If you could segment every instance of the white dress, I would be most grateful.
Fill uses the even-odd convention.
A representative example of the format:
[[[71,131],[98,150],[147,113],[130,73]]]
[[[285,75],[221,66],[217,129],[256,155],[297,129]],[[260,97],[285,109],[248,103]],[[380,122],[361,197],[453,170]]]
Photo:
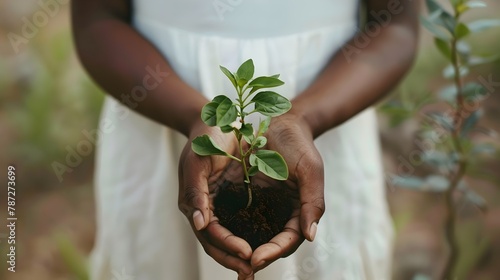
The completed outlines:
[[[214,0],[135,0],[134,5],[133,23],[136,29],[159,49],[179,76],[210,99],[218,94],[231,92],[231,84],[218,68],[221,64],[234,71],[246,59],[253,58],[256,68],[256,76],[280,73],[285,85],[276,90],[292,99],[311,83],[332,56],[357,30],[358,2],[350,0]],[[236,279],[236,274],[219,265],[204,253],[182,213],[177,209],[177,167],[180,153],[187,140],[182,135],[121,106],[113,99],[107,96],[101,118],[101,132],[98,146],[96,180],[97,226],[96,244],[91,256],[91,280],[189,280]],[[324,134],[315,141],[324,161],[326,178],[325,193],[327,211],[319,224],[316,240],[312,243],[306,242],[291,256],[276,262],[256,275],[256,279],[294,279],[334,280],[389,279],[393,231],[386,203],[376,120],[374,109],[368,109],[342,125]]]

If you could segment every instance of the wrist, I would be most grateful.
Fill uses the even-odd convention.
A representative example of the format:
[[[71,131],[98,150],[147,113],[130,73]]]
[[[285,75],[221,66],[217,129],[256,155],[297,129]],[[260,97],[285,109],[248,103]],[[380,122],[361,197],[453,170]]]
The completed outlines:
[[[207,132],[210,128],[201,120],[201,116],[200,118],[199,115],[197,119],[193,119],[189,126],[185,135],[188,139],[193,139],[198,136],[200,136],[207,133]]]
[[[301,100],[294,100],[291,110],[286,114],[293,118],[295,122],[299,125],[300,129],[309,135],[313,139],[314,139],[321,135],[325,130],[324,125],[325,127],[326,116],[323,116],[319,106],[311,105],[313,102],[302,103]]]
[[[292,106],[292,109],[286,113],[278,117],[273,118],[271,124],[270,129],[277,131],[282,131],[291,127],[289,126],[295,126],[306,138],[315,139],[313,126],[309,123],[305,116],[304,112]]]
[[[200,99],[199,101],[190,103],[188,108],[182,113],[182,118],[180,123],[175,129],[181,133],[185,136],[189,138],[195,134],[200,128],[206,126],[203,122],[201,118],[201,111],[203,106],[208,102],[204,99]]]

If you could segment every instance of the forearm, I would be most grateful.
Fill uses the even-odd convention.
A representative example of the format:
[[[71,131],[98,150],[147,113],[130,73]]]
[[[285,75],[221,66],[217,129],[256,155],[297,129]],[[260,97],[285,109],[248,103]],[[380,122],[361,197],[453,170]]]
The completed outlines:
[[[104,90],[129,107],[147,117],[187,135],[191,126],[199,120],[201,108],[207,101],[203,96],[180,79],[155,47],[124,21],[108,16],[103,16],[98,19],[87,20],[83,19],[78,22],[78,18],[73,21],[75,43],[82,63],[92,77]]]
[[[332,59],[313,84],[292,101],[294,113],[303,118],[310,129],[313,137],[317,137],[326,131],[344,122],[379,100],[397,84],[411,66],[417,47],[417,29],[415,21],[402,23],[395,20],[382,29],[379,34],[371,39],[370,43],[364,48],[360,48],[354,52],[344,52],[340,50]],[[356,36],[344,46],[356,47]]]

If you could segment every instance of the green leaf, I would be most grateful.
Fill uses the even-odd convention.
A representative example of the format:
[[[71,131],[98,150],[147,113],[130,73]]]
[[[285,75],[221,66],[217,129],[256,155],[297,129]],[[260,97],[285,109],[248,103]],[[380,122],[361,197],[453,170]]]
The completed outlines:
[[[259,136],[264,134],[268,129],[270,125],[271,119],[271,117],[267,117],[262,121],[260,122],[258,131],[257,135]]]
[[[431,12],[428,18],[429,21],[444,28],[451,33],[453,33],[455,29],[456,25],[456,21],[454,17],[449,13],[446,11],[442,9]]]
[[[441,89],[438,93],[439,98],[452,104],[456,103],[456,99],[457,91],[456,86],[453,84],[451,84]]]
[[[453,79],[455,76],[455,71],[454,67],[450,64],[443,70],[443,77],[447,78],[448,79]],[[459,69],[459,73],[460,77],[463,77],[469,74],[470,71],[468,67],[464,66],[461,66]]]
[[[500,19],[480,19],[482,20],[477,20],[469,23],[468,26],[469,30],[473,33],[474,33],[486,30],[495,27],[500,27]]]
[[[283,158],[280,154],[274,151],[266,150],[258,150],[255,154],[251,154],[249,159],[252,166],[257,166],[259,171],[272,178],[278,180],[286,180],[288,177],[288,169],[286,163]]]
[[[263,148],[267,143],[267,138],[263,136],[258,136],[255,141],[255,146],[257,146],[257,148]]]
[[[249,176],[255,176],[258,172],[259,170],[257,166],[251,166],[248,171]]]
[[[217,103],[221,103],[225,100],[229,98],[224,95],[219,95],[215,97],[214,97],[212,101],[213,102]]]
[[[279,78],[280,76],[280,74],[276,74],[269,77],[273,78]]]
[[[446,177],[439,175],[431,175],[426,178],[424,188],[427,187],[427,189],[433,191],[442,192],[447,190],[449,186],[449,181]]]
[[[451,35],[448,33],[444,31],[439,27],[437,26],[432,22],[426,18],[421,16],[420,18],[422,25],[436,37],[446,41],[450,39],[451,39]]]
[[[251,80],[254,74],[254,67],[253,60],[249,59],[243,63],[238,69],[236,73],[237,80],[238,86],[242,87],[250,80]]]
[[[487,4],[485,2],[481,1],[469,1],[464,4],[471,8],[486,8],[487,6]]]
[[[449,60],[451,60],[451,51],[450,46],[448,42],[439,38],[435,38],[434,42],[439,51]]]
[[[468,58],[467,65],[472,67],[488,63],[494,62],[500,59],[500,55],[496,54],[494,55],[486,57],[472,56],[471,56]]]
[[[494,155],[497,149],[496,148],[493,144],[489,143],[481,143],[474,145],[472,149],[471,148],[471,153],[473,156],[484,155]]]
[[[449,116],[445,114],[438,112],[432,112],[427,114],[426,115],[426,116],[439,125],[448,131],[452,131],[453,129],[453,119]]]
[[[460,39],[470,34],[470,31],[468,27],[464,23],[460,23],[456,26],[455,31],[455,37],[458,39]]]
[[[202,108],[201,115],[202,120],[206,125],[211,126],[215,126],[217,122],[216,119],[216,111],[219,104],[220,103],[213,102],[209,102]]]
[[[449,154],[441,151],[437,151],[431,150],[433,151],[428,151],[423,153],[421,156],[423,161],[428,165],[442,169],[443,168],[450,170],[453,168],[457,161],[457,157],[453,154]]]
[[[256,78],[250,82],[249,87],[265,87],[267,88],[280,86],[284,84],[284,82],[274,76],[266,77],[268,76],[262,76]]]
[[[461,137],[466,137],[472,130],[477,124],[479,120],[482,116],[483,115],[483,111],[482,110],[478,110],[473,112],[464,120],[464,121],[461,128]]]
[[[451,0],[451,2],[454,8],[456,8],[463,3],[464,0]]]
[[[217,95],[212,101],[208,103],[202,108],[201,117],[204,123],[210,126],[216,126],[216,125],[221,127],[229,124],[235,120],[237,116],[236,108],[233,104],[231,100],[227,97],[223,95]],[[233,114],[235,118],[227,123],[225,123],[229,120],[233,118]]]
[[[237,76],[236,75],[237,80],[237,84],[239,88],[242,88],[247,84],[248,80],[241,78],[240,78]]]
[[[252,145],[255,139],[255,137],[252,133],[252,135],[243,135],[243,139],[250,145]]]
[[[485,135],[489,137],[497,140],[500,139],[500,133],[493,129],[489,128],[481,127],[480,132]],[[500,180],[499,181],[500,183]]]
[[[464,97],[469,100],[474,100],[478,99],[483,96],[487,93],[486,89],[482,84],[475,82],[467,82],[462,88],[461,92]]]
[[[221,127],[220,128],[223,133],[229,133],[233,131],[233,127],[229,125],[226,125]]]
[[[432,277],[422,273],[417,273],[419,274],[415,274],[411,280],[432,280]]]
[[[486,3],[485,3],[482,1],[469,1],[467,2],[459,4],[461,5],[456,6],[456,10],[461,14],[471,9],[476,8],[483,8],[487,7]]]
[[[460,58],[464,61],[466,61],[470,55],[471,51],[471,48],[469,44],[462,40],[459,40],[457,43],[456,48],[457,52],[460,56]]]
[[[439,175],[431,175],[425,178],[423,178],[412,176],[398,176],[396,175],[392,177],[392,184],[400,187],[415,190],[422,191],[443,192],[447,190],[449,186],[449,181],[446,177]]]
[[[237,117],[237,109],[236,107],[231,100],[227,97],[225,97],[218,105],[216,109],[216,125],[220,127],[228,125],[235,121]]]
[[[470,188],[466,188],[464,192],[465,194],[465,198],[470,202],[479,208],[484,211],[487,210],[488,206],[486,200],[481,196],[471,189]]]
[[[421,188],[425,181],[421,178],[413,176],[404,176],[392,175],[390,184],[391,185],[399,186],[400,187],[409,189],[413,189],[417,190]]]
[[[438,11],[443,11],[443,8],[434,0],[426,0],[426,4],[428,11],[430,14],[435,12]]]
[[[218,155],[228,156],[226,155],[228,154],[224,151],[215,143],[211,137],[205,134],[205,135],[200,136],[195,138],[192,142],[191,146],[193,151],[197,154],[201,156]]]
[[[226,75],[233,85],[235,88],[237,85],[236,79],[235,77],[232,72],[231,72],[226,68],[222,66],[220,66],[221,71]]]
[[[84,256],[74,243],[73,238],[71,238],[69,234],[63,231],[55,232],[53,239],[59,254],[60,254],[63,264],[73,276],[72,278],[77,279],[83,280],[90,279],[86,263],[86,260]]]
[[[253,135],[253,127],[251,123],[245,123],[245,125],[244,123],[240,129],[240,131],[243,135],[248,136]]]
[[[462,87],[461,92],[462,96],[469,100],[474,100],[478,99],[482,96],[486,95],[487,92],[484,86],[479,83],[475,82],[468,82]],[[456,103],[457,90],[455,85],[448,85],[439,91],[439,97],[443,100],[447,101],[452,104]]]
[[[266,88],[270,88],[280,86],[284,84],[284,82],[275,77],[270,77],[262,76],[256,78],[249,83],[248,87],[253,89],[249,92],[252,93],[260,89]]]
[[[255,102],[255,111],[259,112],[265,116],[274,117],[281,115],[285,113],[290,110],[292,105],[288,99],[282,96],[275,92],[269,91],[258,92],[252,99],[252,102]]]

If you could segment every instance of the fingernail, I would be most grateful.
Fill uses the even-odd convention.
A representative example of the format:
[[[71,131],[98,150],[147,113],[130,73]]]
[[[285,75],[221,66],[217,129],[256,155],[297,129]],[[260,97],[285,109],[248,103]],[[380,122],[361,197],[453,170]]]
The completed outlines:
[[[245,260],[247,259],[245,255],[244,254],[240,252],[239,254],[238,252],[238,256],[242,259],[246,259]]]
[[[317,230],[317,226],[318,226],[317,222],[313,222],[310,227],[310,234],[311,240],[312,242],[315,238]]]
[[[205,223],[204,218],[201,212],[202,211],[196,210],[193,214],[193,221],[194,225],[197,230],[201,230],[204,227]]]
[[[263,260],[257,264],[256,267],[259,267],[265,264],[265,260]]]

